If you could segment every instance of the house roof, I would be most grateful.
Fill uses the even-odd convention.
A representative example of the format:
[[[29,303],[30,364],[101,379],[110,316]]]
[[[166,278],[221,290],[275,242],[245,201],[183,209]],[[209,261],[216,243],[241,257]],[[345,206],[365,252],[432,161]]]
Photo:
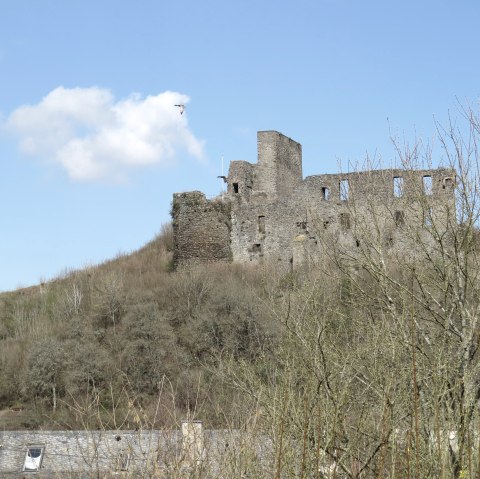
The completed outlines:
[[[206,468],[215,476],[233,456],[249,451],[263,463],[269,460],[271,449],[271,441],[264,437],[253,438],[238,431],[218,430],[209,430],[201,431],[201,437],[187,438],[178,430],[109,431],[12,431],[0,432],[0,477],[6,479],[21,478],[32,476],[43,478],[73,477],[77,478],[98,477],[154,477],[159,474],[187,469],[198,466]],[[43,448],[43,454],[40,470],[36,473],[22,471],[29,446]],[[128,466],[126,471],[121,469],[128,457]]]

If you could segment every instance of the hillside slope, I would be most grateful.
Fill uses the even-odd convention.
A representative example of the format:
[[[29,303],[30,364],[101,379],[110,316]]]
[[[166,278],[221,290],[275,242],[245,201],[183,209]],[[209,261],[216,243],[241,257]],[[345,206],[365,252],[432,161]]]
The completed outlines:
[[[169,415],[155,417],[156,424],[173,422],[171,400],[179,412],[203,407],[202,415],[215,421],[211,406],[206,399],[211,392],[210,376],[207,365],[218,354],[228,351],[242,357],[252,358],[271,336],[260,323],[256,312],[257,294],[251,286],[245,286],[247,271],[223,266],[213,266],[171,273],[172,232],[169,225],[152,241],[136,252],[118,257],[99,265],[68,273],[50,282],[0,295],[0,407],[4,412],[0,419],[0,428],[83,427],[86,419],[104,427],[115,427],[110,410],[114,402],[128,417],[130,404],[147,409],[158,406],[159,390],[168,388]],[[94,397],[97,408],[83,415],[72,412],[86,409]]]

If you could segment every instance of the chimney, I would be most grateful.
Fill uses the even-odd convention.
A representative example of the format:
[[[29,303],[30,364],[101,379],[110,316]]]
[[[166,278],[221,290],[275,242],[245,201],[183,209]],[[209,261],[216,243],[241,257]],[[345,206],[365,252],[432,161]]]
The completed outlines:
[[[203,460],[204,444],[203,437],[202,422],[197,420],[184,420],[181,422],[182,440],[182,455],[187,464],[194,466],[199,464]]]

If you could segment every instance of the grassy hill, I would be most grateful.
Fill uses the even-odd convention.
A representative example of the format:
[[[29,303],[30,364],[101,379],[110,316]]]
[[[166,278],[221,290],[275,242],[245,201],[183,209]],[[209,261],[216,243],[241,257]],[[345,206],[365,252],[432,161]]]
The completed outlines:
[[[258,291],[252,282],[261,281],[252,270],[215,265],[171,273],[172,249],[172,232],[170,226],[165,226],[157,237],[138,251],[83,270],[73,271],[46,283],[0,295],[0,411],[0,428],[83,428],[86,422],[97,427],[116,427],[118,422],[132,427],[131,406],[147,411],[157,408],[161,390],[167,414],[157,415],[152,420],[156,425],[173,423],[177,413],[181,415],[193,410],[215,423],[219,421],[213,403],[217,400],[211,368],[218,356],[229,353],[251,360],[274,336],[258,315]],[[113,404],[117,408],[115,421],[112,416]]]

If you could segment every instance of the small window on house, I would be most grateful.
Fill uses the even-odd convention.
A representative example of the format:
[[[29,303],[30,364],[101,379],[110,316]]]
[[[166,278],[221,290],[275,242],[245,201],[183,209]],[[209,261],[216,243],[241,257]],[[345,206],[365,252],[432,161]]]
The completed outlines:
[[[23,468],[23,472],[35,472],[40,470],[44,452],[44,447],[40,446],[29,446],[26,453]]]
[[[427,195],[432,195],[433,191],[433,187],[432,178],[430,175],[427,175],[423,176],[423,186],[424,194]]]
[[[340,216],[340,220],[341,228],[344,230],[349,230],[350,228],[350,215],[347,213],[341,213]]]
[[[398,198],[403,196],[404,182],[404,178],[402,177],[394,177],[393,180],[393,187],[394,197]]]
[[[239,193],[239,184],[237,183],[233,183],[233,191],[235,194]]]
[[[339,187],[340,193],[340,200],[343,201],[347,201],[349,198],[349,179],[345,179],[340,181]]]
[[[330,191],[328,187],[322,187],[322,199],[327,200],[329,200],[330,195]]]
[[[395,211],[394,216],[395,225],[398,227],[404,226],[405,222],[405,218],[404,213],[403,211]]]
[[[258,216],[258,232],[262,234],[265,234],[265,216]]]
[[[129,467],[130,463],[130,454],[126,453],[121,453],[118,459],[119,469],[121,471],[127,471]]]
[[[443,189],[450,190],[452,190],[454,186],[454,182],[453,178],[449,177],[447,177],[443,179]]]

